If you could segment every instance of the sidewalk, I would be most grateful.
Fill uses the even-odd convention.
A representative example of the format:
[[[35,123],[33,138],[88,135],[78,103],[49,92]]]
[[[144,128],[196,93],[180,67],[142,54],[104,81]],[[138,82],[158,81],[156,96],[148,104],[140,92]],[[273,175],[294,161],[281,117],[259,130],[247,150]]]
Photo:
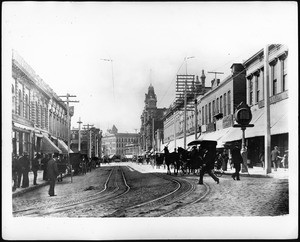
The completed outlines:
[[[39,185],[33,185],[33,180],[34,176],[32,171],[30,172],[29,173],[29,187],[25,188],[21,188],[22,184],[22,178],[21,180],[21,184],[20,188],[18,188],[14,191],[12,193],[12,197],[15,197],[20,195],[29,191],[31,191],[37,188],[48,185],[50,183],[47,181],[43,180],[43,170],[38,170],[37,180],[37,184]]]
[[[277,171],[274,171],[272,167],[271,172],[272,173],[266,174],[266,171],[261,167],[255,167],[251,168],[248,167],[248,172],[249,173],[240,171],[240,176],[260,177],[267,177],[281,179],[288,179],[289,177],[289,170],[287,169],[282,168],[278,168]],[[231,175],[235,172],[235,169],[233,168],[231,169],[230,167],[226,169],[228,170],[223,172],[226,174]]]

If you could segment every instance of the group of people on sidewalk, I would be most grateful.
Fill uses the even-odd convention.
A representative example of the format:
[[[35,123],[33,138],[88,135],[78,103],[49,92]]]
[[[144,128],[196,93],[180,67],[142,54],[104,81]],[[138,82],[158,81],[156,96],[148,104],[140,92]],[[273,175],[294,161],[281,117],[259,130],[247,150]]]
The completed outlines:
[[[13,154],[12,159],[12,177],[13,183],[12,190],[14,191],[18,188],[25,188],[29,187],[29,172],[32,171],[33,173],[33,185],[38,185],[37,180],[38,170],[43,169],[43,180],[50,182],[49,192],[48,192],[50,196],[55,196],[54,190],[55,184],[56,179],[59,174],[57,163],[61,160],[59,153],[49,154],[41,154],[37,153],[30,163],[29,154],[25,152],[19,157]]]

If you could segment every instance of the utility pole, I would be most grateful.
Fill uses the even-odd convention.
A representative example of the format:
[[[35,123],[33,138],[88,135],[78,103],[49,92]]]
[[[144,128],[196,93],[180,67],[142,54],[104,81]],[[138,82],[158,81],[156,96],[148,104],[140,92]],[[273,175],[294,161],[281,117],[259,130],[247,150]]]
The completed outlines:
[[[89,157],[91,160],[91,142],[92,144],[91,139],[91,127],[95,126],[94,125],[88,124],[86,125],[82,125],[85,126],[86,126],[89,133],[89,143],[88,141],[89,145]]]
[[[79,124],[78,139],[78,152],[82,151],[81,150],[81,133],[80,135],[81,131],[81,123],[82,123],[80,118],[79,116],[79,121],[77,123]]]
[[[266,132],[264,137],[265,149],[265,155],[264,153],[265,161],[265,172],[266,174],[271,173],[271,162],[270,158],[271,148],[271,142],[270,121],[270,113],[269,84],[269,45],[266,45],[264,49],[264,88],[265,116],[265,126]]]
[[[58,96],[61,97],[66,97],[67,100],[65,101],[59,101],[62,102],[66,102],[67,106],[67,128],[68,148],[68,152],[67,157],[68,163],[70,167],[71,171],[71,183],[72,181],[72,165],[70,163],[70,154],[69,156],[70,152],[70,118],[69,103],[72,102],[77,103],[80,101],[72,101],[68,99],[71,97],[76,97],[75,95],[71,95],[67,93],[65,96]]]

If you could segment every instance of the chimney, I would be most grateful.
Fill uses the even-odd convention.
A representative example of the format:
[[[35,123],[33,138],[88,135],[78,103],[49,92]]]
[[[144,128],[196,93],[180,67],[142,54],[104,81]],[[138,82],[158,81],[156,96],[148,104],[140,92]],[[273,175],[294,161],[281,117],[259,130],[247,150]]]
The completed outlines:
[[[204,70],[202,70],[202,74],[200,78],[201,78],[201,82],[203,89],[205,86],[205,79],[206,77],[204,73]]]
[[[217,79],[216,87],[217,86],[220,84],[220,79]]]
[[[231,67],[232,73],[233,74],[241,72],[245,69],[243,65],[239,63],[233,63]]]

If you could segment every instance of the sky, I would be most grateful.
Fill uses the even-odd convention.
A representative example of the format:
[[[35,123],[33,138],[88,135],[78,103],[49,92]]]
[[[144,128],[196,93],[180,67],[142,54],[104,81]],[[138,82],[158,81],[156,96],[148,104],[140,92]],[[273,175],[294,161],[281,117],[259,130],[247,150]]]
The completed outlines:
[[[44,81],[59,95],[76,95],[70,100],[78,100],[80,103],[73,103],[75,110],[71,126],[77,128],[79,116],[84,125],[91,124],[105,131],[115,125],[120,132],[138,132],[141,126],[140,117],[144,108],[145,93],[147,93],[150,82],[153,86],[158,99],[157,108],[169,107],[175,99],[176,74],[186,74],[200,75],[204,69],[206,77],[206,85],[209,86],[215,75],[206,72],[216,71],[225,73],[217,76],[221,81],[229,75],[231,63],[240,63],[249,58],[269,43],[278,43],[294,45],[297,40],[296,30],[297,26],[295,2],[217,2],[100,2],[4,2],[2,21],[3,46],[8,50],[15,49]],[[184,58],[194,56],[185,62]],[[101,59],[109,59],[113,61],[105,61]]]

